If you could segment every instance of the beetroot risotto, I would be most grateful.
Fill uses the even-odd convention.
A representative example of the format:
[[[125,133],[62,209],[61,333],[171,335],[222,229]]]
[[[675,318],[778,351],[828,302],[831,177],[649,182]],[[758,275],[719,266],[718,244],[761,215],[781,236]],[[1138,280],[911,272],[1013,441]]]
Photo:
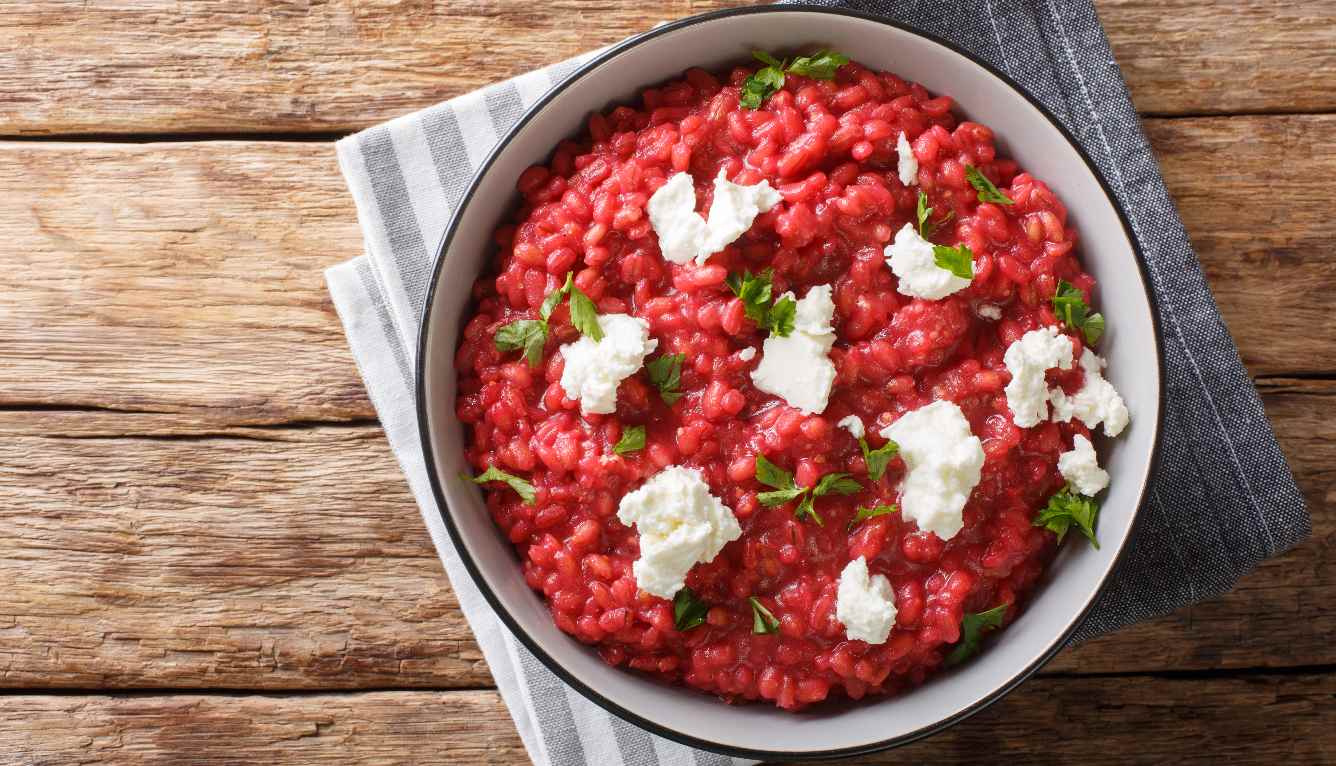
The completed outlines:
[[[997,154],[991,129],[953,115],[951,98],[825,50],[784,62],[758,51],[759,65],[717,75],[698,69],[641,94],[638,103],[591,115],[585,132],[518,177],[519,209],[496,233],[495,269],[474,285],[475,309],[457,350],[458,414],[469,433],[467,453],[496,524],[515,546],[528,584],[544,595],[558,628],[596,649],[606,662],[704,690],[732,702],[762,699],[792,710],[825,700],[900,693],[981,650],[984,635],[1011,622],[1069,528],[1096,544],[1096,495],[1109,483],[1090,442],[1093,428],[1115,437],[1129,418],[1095,351],[1105,320],[1088,306],[1093,279],[1081,269],[1066,209],[1045,184]]]

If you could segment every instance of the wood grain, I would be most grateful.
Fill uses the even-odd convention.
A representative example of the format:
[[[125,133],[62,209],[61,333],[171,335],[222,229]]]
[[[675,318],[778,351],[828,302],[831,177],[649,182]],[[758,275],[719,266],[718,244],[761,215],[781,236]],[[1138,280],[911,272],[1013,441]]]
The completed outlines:
[[[6,348],[6,364],[0,367],[0,406],[107,409],[121,411],[173,413],[201,423],[254,424],[373,418],[322,279],[322,269],[360,253],[362,240],[329,144],[238,142],[150,144],[43,144],[0,142],[0,249],[13,267],[0,274],[0,347]],[[1336,327],[1324,302],[1294,298],[1336,290],[1336,222],[1329,213],[1330,199],[1314,193],[1309,179],[1336,175],[1336,115],[1149,120],[1149,132],[1228,324],[1253,375],[1280,376],[1336,370]],[[1303,172],[1276,174],[1277,167],[1302,168]]]
[[[156,696],[8,696],[0,710],[0,751],[24,764],[68,764],[397,763],[493,766],[528,762],[513,725],[495,690],[442,692],[383,692],[289,696],[160,695]],[[983,753],[992,762],[1111,764],[1244,762],[1302,764],[1330,762],[1336,753],[1328,731],[1336,709],[1336,677],[1302,674],[1224,679],[1034,679],[991,708],[929,740],[840,764],[977,764]]]
[[[491,682],[383,436],[375,425],[216,430],[216,425],[175,422],[179,416],[102,413],[0,413],[0,438],[8,447],[0,472],[0,529],[9,530],[0,559],[0,653],[1,685],[10,688],[137,688],[316,689],[477,687]],[[1270,389],[1265,402],[1310,503],[1316,529],[1312,539],[1287,556],[1268,562],[1226,596],[1061,653],[1045,672],[1097,673],[1336,664],[1336,614],[1329,607],[1336,598],[1336,471],[1336,425],[1328,418],[1336,384],[1298,381]]]
[[[229,1],[85,3],[81,0],[0,3],[0,70],[0,135],[156,134],[351,131],[618,40],[663,21],[741,3],[736,0],[662,0],[634,4],[572,0],[537,3],[514,0],[282,3],[238,3]],[[1100,0],[1096,5],[1139,108],[1157,114],[1321,111],[1336,108],[1336,4],[1330,0],[1240,0],[1230,4],[1225,24],[1219,4],[1205,0]]]

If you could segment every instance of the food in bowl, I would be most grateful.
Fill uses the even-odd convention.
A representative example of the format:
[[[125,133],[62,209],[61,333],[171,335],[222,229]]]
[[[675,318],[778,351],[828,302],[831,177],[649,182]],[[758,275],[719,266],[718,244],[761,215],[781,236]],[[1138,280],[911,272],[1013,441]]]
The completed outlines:
[[[1011,622],[1069,528],[1096,542],[1096,496],[1108,483],[1091,441],[1095,429],[1114,437],[1128,424],[1127,406],[1106,379],[1095,351],[1105,320],[1089,308],[1093,279],[1081,267],[1064,206],[1044,183],[997,154],[989,128],[954,116],[950,98],[826,51],[786,61],[758,53],[762,66],[738,67],[723,77],[698,69],[641,94],[638,104],[593,114],[580,138],[559,143],[549,162],[519,176],[520,207],[496,233],[495,269],[474,284],[475,307],[456,350],[457,414],[469,434],[467,453],[496,524],[515,546],[528,584],[545,597],[557,627],[595,649],[608,661],[737,701],[766,700],[791,711],[829,699],[898,693],[980,650],[984,635]]]

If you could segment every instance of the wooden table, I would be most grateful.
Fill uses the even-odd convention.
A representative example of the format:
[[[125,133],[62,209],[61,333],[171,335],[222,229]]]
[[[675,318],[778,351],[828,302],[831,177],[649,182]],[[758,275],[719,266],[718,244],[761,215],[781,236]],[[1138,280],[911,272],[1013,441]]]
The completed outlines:
[[[0,763],[518,763],[526,759],[367,401],[322,281],[321,269],[360,253],[361,237],[330,146],[336,136],[719,3],[703,0],[504,2],[82,2],[0,2],[0,349],[0,672]],[[1000,757],[1113,763],[1226,758],[1308,763],[1336,759],[1336,417],[1336,1],[1103,0],[1098,7],[1217,297],[1312,509],[1315,535],[1296,551],[1262,566],[1227,596],[1062,653],[1045,671],[997,706],[937,738],[863,761],[953,763]]]

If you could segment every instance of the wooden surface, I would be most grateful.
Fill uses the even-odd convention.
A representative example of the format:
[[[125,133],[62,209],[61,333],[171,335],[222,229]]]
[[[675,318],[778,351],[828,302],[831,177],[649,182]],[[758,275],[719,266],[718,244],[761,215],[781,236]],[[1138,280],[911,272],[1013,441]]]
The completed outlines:
[[[634,3],[526,2],[43,2],[0,2],[0,241],[0,534],[0,763],[522,763],[526,758],[375,421],[323,285],[321,269],[359,253],[361,238],[329,144],[341,134],[721,2],[679,0]],[[1291,554],[1265,564],[1226,596],[1067,651],[1004,702],[942,735],[866,763],[963,762],[989,758],[1106,763],[1216,760],[1313,763],[1336,760],[1336,554],[1336,321],[1336,189],[1336,1],[1103,0],[1097,4],[1183,217],[1314,515],[1314,537]]]

